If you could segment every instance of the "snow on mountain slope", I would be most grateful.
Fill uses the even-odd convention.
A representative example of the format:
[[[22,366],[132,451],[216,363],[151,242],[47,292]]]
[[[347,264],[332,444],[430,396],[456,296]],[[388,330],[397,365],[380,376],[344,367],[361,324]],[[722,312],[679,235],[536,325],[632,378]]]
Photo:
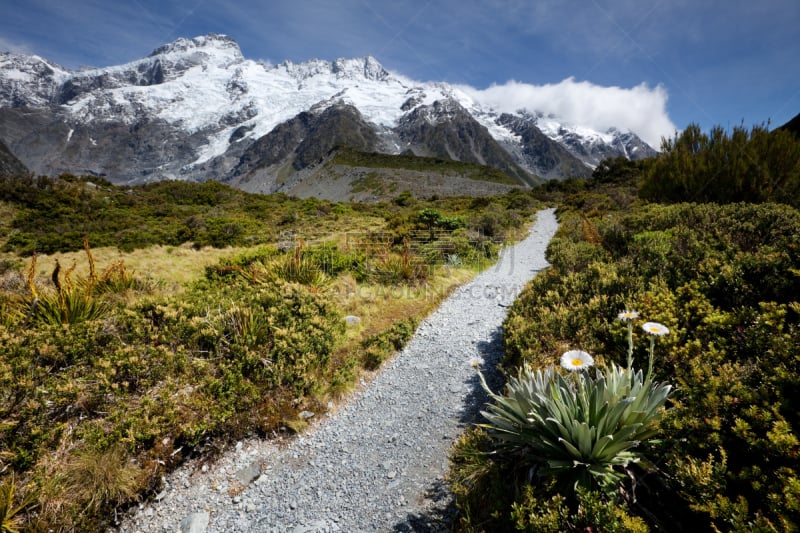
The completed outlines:
[[[69,71],[38,56],[28,56],[4,53],[0,55],[0,106],[18,107],[25,106],[37,106],[46,105],[54,99],[54,90],[70,77]]]
[[[375,125],[378,130],[389,131],[412,111],[433,109],[434,102],[454,102],[464,109],[498,141],[508,146],[520,145],[522,137],[498,121],[498,114],[491,109],[485,109],[464,92],[446,83],[413,81],[399,74],[388,72],[372,57],[326,61],[315,59],[297,64],[288,61],[275,65],[244,58],[236,42],[227,36],[213,34],[190,39],[182,38],[157,49],[148,57],[122,65],[77,71],[69,71],[35,56],[0,55],[0,107],[53,109],[70,129],[63,142],[68,145],[79,141],[71,132],[96,125],[118,123],[130,125],[164,123],[189,139],[182,153],[192,154],[189,159],[179,162],[164,162],[164,176],[159,176],[157,170],[147,169],[148,178],[191,176],[191,170],[229,152],[232,145],[253,143],[279,125],[306,111],[318,112],[336,103],[349,104],[357,108],[366,121]],[[537,117],[536,124],[548,137],[561,144],[589,166],[597,163],[595,145],[613,146],[619,136],[613,132],[602,133],[579,127],[566,128],[554,118]],[[432,123],[449,120],[446,106],[438,105],[436,113],[429,112],[426,118]],[[385,149],[399,153],[405,148],[396,142]],[[173,140],[177,132],[162,136]]]
[[[132,122],[144,114],[155,116],[192,133],[205,130],[209,133],[209,142],[197,156],[196,165],[225,152],[231,133],[242,125],[251,129],[244,137],[255,139],[266,134],[279,124],[312,107],[337,101],[353,104],[371,121],[379,125],[392,126],[403,113],[401,106],[408,98],[422,92],[409,81],[387,73],[374,58],[338,60],[334,62],[313,60],[300,64],[286,62],[273,66],[243,58],[237,46],[223,37],[207,37],[190,40],[179,40],[179,46],[164,46],[145,59],[122,66],[79,73],[80,77],[109,75],[115,78],[131,78],[130,73],[158,61],[164,72],[164,81],[155,85],[123,85],[85,94],[64,104],[72,118],[82,121],[100,120],[110,115]],[[444,95],[440,90],[429,96],[420,101],[426,103]]]

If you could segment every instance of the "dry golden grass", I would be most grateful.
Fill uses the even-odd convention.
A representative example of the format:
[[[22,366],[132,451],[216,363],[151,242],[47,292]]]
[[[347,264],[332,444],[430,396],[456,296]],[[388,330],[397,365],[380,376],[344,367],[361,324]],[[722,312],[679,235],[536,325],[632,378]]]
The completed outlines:
[[[476,271],[465,268],[456,268],[440,267],[425,283],[409,286],[404,285],[392,286],[365,283],[359,284],[348,275],[337,280],[331,290],[335,292],[341,308],[345,314],[361,317],[361,323],[349,333],[358,332],[367,335],[383,331],[397,320],[409,317],[423,318],[434,309],[458,286],[468,281],[476,275]]]
[[[89,508],[96,509],[108,503],[116,505],[124,503],[135,496],[137,487],[137,478],[140,474],[138,466],[130,461],[125,451],[119,447],[113,447],[103,451],[89,450],[77,451],[63,466],[63,474],[66,491]]]
[[[52,524],[58,524],[62,531],[84,530],[80,523],[87,511],[95,511],[107,503],[114,508],[135,498],[141,482],[147,477],[140,467],[128,457],[127,453],[118,445],[103,451],[88,449],[71,448],[67,438],[63,438],[58,448],[40,462],[42,473],[42,483],[30,494],[36,498],[37,517],[33,519],[32,531],[52,531]]]
[[[413,318],[419,323],[438,307],[440,303],[450,295],[455,288],[471,280],[477,273],[474,269],[441,267],[437,269],[425,283],[414,286],[392,286],[364,283],[359,283],[349,275],[340,276],[329,289],[334,295],[343,314],[360,317],[359,324],[347,326],[344,339],[335,352],[334,359],[343,362],[349,360],[360,360],[363,349],[360,343],[371,336],[388,330],[395,322],[408,318]],[[339,400],[353,390],[360,381],[356,379],[340,388],[329,388],[316,402],[324,405],[330,400]],[[374,372],[361,369],[359,374],[369,382]]]
[[[205,267],[217,263],[223,258],[240,253],[246,250],[242,248],[230,248],[220,249],[208,247],[197,250],[186,244],[178,247],[161,245],[129,252],[121,252],[115,248],[109,247],[92,249],[97,272],[102,272],[116,263],[122,261],[126,269],[141,277],[150,278],[172,289],[198,279],[203,275]],[[75,269],[72,275],[76,278],[86,278],[89,274],[89,262],[84,251],[71,252],[37,256],[37,268],[36,277],[40,279],[49,279],[58,259],[63,268],[69,268],[75,263]],[[12,254],[0,254],[0,260],[4,258],[18,258]],[[24,260],[26,268],[30,263],[30,258]]]
[[[133,272],[138,276],[162,283],[167,287],[174,290],[203,276],[205,267],[217,263],[224,258],[247,252],[250,248],[240,247],[217,248],[209,247],[195,249],[190,242],[179,246],[159,245],[124,253],[113,247],[92,248],[91,252],[95,260],[97,273],[101,273],[113,265],[122,261],[126,270]],[[74,262],[75,268],[72,274],[75,278],[87,278],[89,274],[89,263],[84,251],[37,255],[36,278],[49,281],[57,259],[63,268],[71,268]],[[325,227],[318,227],[313,230],[296,232],[307,236],[306,244],[312,245],[322,241],[335,240],[344,241],[348,233],[352,233],[352,221],[344,220]],[[8,205],[0,201],[0,237],[8,234],[13,213]],[[361,222],[359,232],[380,231],[385,225],[385,221],[377,217],[365,217]],[[0,253],[0,261],[5,260],[23,263],[25,269],[30,263],[30,259],[23,259],[12,253]]]
[[[12,205],[6,202],[0,201],[0,235],[3,241],[0,241],[0,245],[5,244],[5,236],[7,236],[11,229],[11,224],[15,215],[15,211]]]

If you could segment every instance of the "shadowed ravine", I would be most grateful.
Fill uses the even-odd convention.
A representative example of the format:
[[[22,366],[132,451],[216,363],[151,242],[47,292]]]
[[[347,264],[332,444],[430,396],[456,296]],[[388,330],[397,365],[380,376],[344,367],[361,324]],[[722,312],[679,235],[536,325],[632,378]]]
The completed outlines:
[[[455,510],[444,483],[450,447],[467,425],[475,421],[486,399],[469,360],[480,356],[491,385],[500,388],[493,370],[502,354],[502,323],[510,305],[526,282],[547,266],[544,252],[557,227],[554,210],[541,211],[527,239],[503,251],[497,264],[454,292],[419,328],[405,349],[384,366],[377,377],[329,415],[316,415],[320,420],[306,433],[282,447],[272,441],[252,440],[243,442],[205,470],[192,462],[170,476],[159,501],[146,504],[122,525],[121,531],[236,531],[281,532],[444,531]]]

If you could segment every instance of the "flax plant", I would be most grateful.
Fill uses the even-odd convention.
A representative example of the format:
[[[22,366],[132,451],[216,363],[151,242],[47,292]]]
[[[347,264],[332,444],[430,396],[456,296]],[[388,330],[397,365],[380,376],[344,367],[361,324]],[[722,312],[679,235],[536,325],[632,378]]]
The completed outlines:
[[[273,263],[273,269],[276,275],[281,279],[286,281],[299,283],[320,290],[330,286],[331,280],[325,273],[319,264],[305,253],[305,244],[302,240],[298,240],[295,244],[293,252],[282,258],[276,259]]]
[[[97,280],[94,261],[88,241],[84,240],[84,248],[89,262],[90,272],[88,279],[80,282],[77,287],[71,277],[76,267],[75,263],[64,270],[57,259],[50,277],[56,291],[39,292],[36,287],[35,278],[36,255],[33,256],[29,270],[27,282],[30,293],[30,299],[26,306],[29,320],[38,323],[44,323],[52,325],[67,325],[101,318],[108,313],[109,308],[106,302],[93,296],[92,292]]]
[[[35,505],[35,500],[34,493],[30,491],[26,492],[21,498],[18,494],[19,488],[15,475],[13,473],[4,479],[0,485],[0,533],[19,533],[22,529],[24,525],[24,513]]]
[[[600,490],[612,499],[616,497],[622,481],[629,476],[628,465],[644,460],[641,443],[657,434],[657,424],[672,389],[671,385],[653,382],[654,337],[651,337],[651,348],[647,374],[633,368],[633,338],[632,321],[639,315],[619,317],[629,322],[628,368],[622,368],[612,363],[605,368],[596,368],[591,372],[594,361],[590,354],[577,350],[568,351],[561,357],[561,366],[569,372],[559,371],[554,365],[538,370],[523,364],[517,375],[510,377],[504,394],[496,394],[490,390],[482,374],[478,372],[482,384],[492,401],[482,413],[488,423],[482,425],[492,436],[497,453],[529,466],[533,474],[546,478],[554,477],[562,488],[573,493],[576,489]],[[669,331],[661,324],[647,323],[645,331],[654,336],[665,334]]]

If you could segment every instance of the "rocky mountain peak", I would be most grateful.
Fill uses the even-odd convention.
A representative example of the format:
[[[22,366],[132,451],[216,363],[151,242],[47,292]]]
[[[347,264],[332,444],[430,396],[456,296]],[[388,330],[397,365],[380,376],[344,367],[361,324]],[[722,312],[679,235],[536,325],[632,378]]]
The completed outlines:
[[[332,63],[332,71],[336,74],[338,78],[345,78],[356,79],[361,78],[374,81],[382,81],[389,77],[389,73],[384,68],[376,59],[370,56],[353,59],[338,59]]]
[[[0,53],[0,70],[3,74],[0,78],[0,106],[11,107],[19,107],[47,105],[52,99],[58,85],[68,77],[69,71],[58,65],[35,55],[27,55],[8,53]]]
[[[392,77],[375,58],[370,56],[359,58],[340,58],[333,61],[318,59],[313,59],[300,63],[294,63],[290,61],[285,61],[279,64],[277,68],[284,70],[290,75],[301,82],[320,76],[331,76],[337,80],[351,81],[355,82],[364,81],[384,82]]]
[[[244,59],[238,44],[234,39],[226,35],[210,33],[204,36],[199,36],[192,38],[179,38],[168,44],[156,48],[148,57],[152,57],[178,55],[195,52],[203,52],[207,54],[220,54],[230,56],[236,59],[240,60]]]
[[[58,65],[36,55],[30,55],[16,54],[9,52],[0,52],[0,69],[5,70],[15,70],[18,72],[26,72],[44,76],[53,76],[57,74],[64,74],[68,71]]]
[[[434,126],[440,123],[466,118],[470,116],[466,109],[456,100],[451,97],[444,97],[446,98],[435,100],[432,104],[428,105],[416,103],[416,107],[408,106],[411,110],[408,114],[401,118],[400,123],[404,125],[425,123]]]

